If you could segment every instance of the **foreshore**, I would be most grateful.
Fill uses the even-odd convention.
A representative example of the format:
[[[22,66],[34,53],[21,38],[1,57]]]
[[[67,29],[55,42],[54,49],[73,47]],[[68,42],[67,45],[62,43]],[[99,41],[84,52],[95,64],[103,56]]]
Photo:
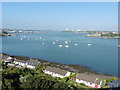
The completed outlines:
[[[23,61],[30,60],[37,60],[41,62],[43,64],[44,64],[55,67],[70,71],[70,72],[81,73],[89,74],[101,76],[108,77],[114,77],[113,75],[110,75],[96,72],[92,70],[91,69],[90,67],[78,65],[76,64],[62,64],[54,62],[50,62],[46,60],[44,60],[37,58],[32,58],[24,56],[19,56],[6,54],[4,53],[0,53],[1,54],[4,56],[10,56],[19,60],[25,60]],[[116,77],[118,76],[115,76],[115,78]]]

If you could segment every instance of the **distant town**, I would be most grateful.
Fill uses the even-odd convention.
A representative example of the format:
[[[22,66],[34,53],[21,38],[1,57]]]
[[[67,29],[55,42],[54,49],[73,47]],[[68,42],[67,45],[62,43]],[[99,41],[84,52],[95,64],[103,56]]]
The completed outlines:
[[[108,38],[120,38],[120,32],[118,31],[101,31],[87,30],[61,30],[64,32],[68,32],[81,33],[87,33],[87,35],[85,36],[90,37],[95,37]],[[44,32],[43,30],[21,30],[23,29],[19,30],[5,29],[0,29],[0,36],[15,36],[18,34],[8,34],[11,33],[46,33],[48,32]]]
[[[64,30],[64,32],[69,32],[82,33],[89,33],[85,36],[90,37],[96,37],[109,38],[120,38],[120,32],[118,31],[98,31],[90,30],[84,31],[86,30]]]
[[[14,33],[47,33],[39,30],[24,30],[20,29],[18,30],[6,29],[0,29],[0,36],[17,36],[17,34],[11,34]]]

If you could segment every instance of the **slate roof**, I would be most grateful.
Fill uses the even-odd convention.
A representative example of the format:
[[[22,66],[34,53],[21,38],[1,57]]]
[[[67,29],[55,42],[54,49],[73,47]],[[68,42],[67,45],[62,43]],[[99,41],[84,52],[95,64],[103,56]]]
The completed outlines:
[[[14,60],[13,56],[11,56],[4,54],[0,53],[0,60],[4,60],[5,63],[12,62]]]
[[[84,80],[85,81],[94,83],[97,77],[98,79],[98,76],[96,75],[90,75],[92,74],[88,75],[90,74],[78,73],[80,74],[77,74],[76,78],[80,80]]]
[[[0,60],[9,61],[11,62],[13,59],[13,57],[12,56],[4,55],[0,55]]]
[[[33,60],[29,60],[25,63],[28,65],[37,66],[40,62],[41,61]]]
[[[97,77],[99,80],[99,78],[102,79],[107,80],[113,78],[113,76],[108,76],[100,74],[101,75],[90,74],[82,73],[78,73],[76,77],[76,78],[90,82],[93,82],[94,83]]]
[[[48,71],[62,75],[64,75],[65,76],[68,71],[64,70],[63,70],[59,68],[49,66],[45,69]]]
[[[21,60],[14,60],[17,62],[25,63],[27,61]]]
[[[2,55],[2,59],[5,60],[10,56],[4,55]]]

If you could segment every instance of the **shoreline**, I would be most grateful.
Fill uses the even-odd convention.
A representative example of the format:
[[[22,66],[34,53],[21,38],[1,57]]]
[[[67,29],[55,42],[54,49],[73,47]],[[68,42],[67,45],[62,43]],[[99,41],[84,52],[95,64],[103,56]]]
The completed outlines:
[[[33,58],[26,56],[24,56],[12,55],[5,53],[0,53],[1,54],[8,56],[9,56],[13,57],[17,59],[24,60],[25,61],[26,60],[30,60],[30,59],[34,60],[38,60],[39,61],[43,64],[49,64],[51,66],[59,68],[70,71],[70,72],[83,73],[97,75],[111,76],[114,77],[114,76],[119,78],[120,76],[113,75],[102,73],[100,73],[96,71],[91,70],[91,67],[79,65],[80,64],[62,64],[57,62],[53,62],[45,60],[38,58]]]
[[[0,35],[0,37],[6,37],[15,36],[19,36],[16,34],[10,34],[8,35]]]
[[[95,37],[100,38],[113,39],[120,39],[120,37],[112,37],[102,36],[98,36],[86,35],[86,37]]]

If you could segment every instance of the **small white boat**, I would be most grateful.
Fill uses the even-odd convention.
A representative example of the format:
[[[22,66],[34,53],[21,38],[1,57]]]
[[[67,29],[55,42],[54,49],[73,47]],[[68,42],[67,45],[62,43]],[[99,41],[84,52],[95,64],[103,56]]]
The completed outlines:
[[[23,40],[23,38],[19,38],[22,40]]]
[[[46,43],[41,43],[44,45]]]
[[[52,43],[55,44],[55,42]]]
[[[65,41],[65,43],[68,43],[68,41]]]
[[[88,44],[88,46],[91,46],[93,44]]]
[[[42,37],[38,38],[41,39],[42,39]]]
[[[76,47],[78,44],[75,44]]]
[[[29,41],[29,38],[28,39]]]
[[[91,35],[85,35],[89,37]]]
[[[64,45],[59,45],[59,47],[62,47]]]
[[[68,48],[69,46],[70,45],[66,45],[64,46]]]

